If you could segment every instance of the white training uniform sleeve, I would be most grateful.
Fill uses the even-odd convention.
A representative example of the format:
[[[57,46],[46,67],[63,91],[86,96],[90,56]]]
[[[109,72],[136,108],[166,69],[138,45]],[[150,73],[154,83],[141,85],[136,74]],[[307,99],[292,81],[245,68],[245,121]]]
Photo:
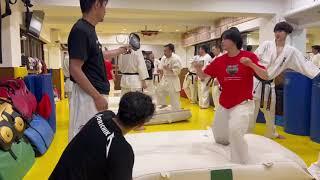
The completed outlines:
[[[136,54],[136,58],[138,59],[136,59],[138,63],[138,71],[140,79],[140,80],[144,80],[148,78],[149,76],[146,65],[143,55],[141,51],[137,51]]]
[[[163,68],[165,61],[166,57],[164,56],[163,56],[160,61],[159,64],[158,68],[161,70],[163,70]]]
[[[263,56],[265,56],[269,54],[266,52],[270,52],[270,41],[266,41],[264,42],[257,48],[255,52],[254,52],[256,56],[257,56],[259,61],[261,65],[265,66],[267,68],[269,64],[267,63],[269,62],[264,61],[267,59]],[[269,55],[270,57],[270,54]]]
[[[181,62],[181,60],[177,58],[176,59],[172,64],[172,68],[174,75],[179,75],[181,71],[182,67]]]
[[[208,54],[206,54],[205,57],[204,62],[205,60],[205,66],[208,66],[211,62],[213,58]]]
[[[289,68],[306,76],[312,79],[316,77],[320,72],[320,69],[310,61],[307,60],[299,50],[295,49],[294,48],[293,54],[292,54],[290,63],[288,63],[288,68]]]
[[[118,65],[119,71],[123,73],[125,72],[122,72],[123,68],[122,66],[123,60],[123,56],[121,53],[118,57]]]

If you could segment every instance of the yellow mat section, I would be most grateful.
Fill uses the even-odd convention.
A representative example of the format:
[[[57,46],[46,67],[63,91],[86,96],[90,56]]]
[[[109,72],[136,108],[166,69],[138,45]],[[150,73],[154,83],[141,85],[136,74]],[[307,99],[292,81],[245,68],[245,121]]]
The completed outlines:
[[[45,155],[41,157],[36,159],[36,162],[24,179],[27,180],[43,180],[48,178],[56,164],[59,158],[67,144],[68,132],[68,119],[69,115],[68,100],[63,100],[57,103],[57,132],[54,138],[54,140],[48,151]],[[196,105],[190,105],[186,99],[182,99],[182,104],[184,108],[191,109],[193,115],[189,122],[182,122],[162,125],[146,126],[146,130],[144,132],[173,131],[180,130],[199,130],[206,129],[211,125],[214,114],[213,109],[202,110]],[[320,144],[315,143],[310,140],[309,137],[304,137],[286,134],[282,128],[278,127],[279,133],[287,138],[283,140],[275,140],[279,143],[296,153],[305,160],[308,166],[313,162],[317,161],[318,154],[320,151]],[[265,124],[257,124],[256,133],[262,135],[265,131]]]

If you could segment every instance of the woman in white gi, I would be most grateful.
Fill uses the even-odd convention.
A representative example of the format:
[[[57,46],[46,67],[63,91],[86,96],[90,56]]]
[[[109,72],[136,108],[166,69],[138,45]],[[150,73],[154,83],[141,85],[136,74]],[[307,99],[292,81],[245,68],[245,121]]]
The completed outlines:
[[[253,88],[253,78],[255,73],[262,78],[267,79],[267,73],[262,66],[258,65],[258,59],[254,53],[240,50],[242,47],[243,41],[240,32],[236,29],[233,28],[226,31],[222,35],[222,44],[224,49],[228,51],[228,53],[218,58],[203,70],[201,65],[199,63],[195,63],[195,65],[199,78],[204,79],[209,77],[213,78],[217,78],[222,88],[222,92],[220,98],[220,104],[217,109],[212,129],[215,140],[215,142],[224,145],[230,145],[231,151],[231,162],[238,163],[244,164],[248,162],[248,146],[246,140],[244,139],[244,135],[247,131],[250,117],[253,113],[254,105],[252,92]]]
[[[211,78],[209,77],[206,78],[199,81],[198,82],[198,91],[199,101],[199,105],[201,109],[205,109],[209,108],[210,104],[209,96],[210,90],[210,82]],[[202,66],[203,70],[209,65],[212,59],[210,55],[208,54],[209,50],[209,47],[205,45],[202,45],[199,50],[199,59],[196,61],[199,61]]]
[[[219,105],[219,99],[221,91],[219,83],[217,79],[214,79],[214,81],[212,87],[212,96],[215,108],[215,111]],[[212,59],[211,63],[217,58],[223,55],[222,53],[222,49],[221,46],[216,45],[212,47],[212,53],[214,54],[214,58]]]
[[[169,44],[165,46],[164,53],[165,56],[162,59],[160,64],[159,69],[163,75],[163,76],[158,87],[156,91],[157,95],[157,105],[161,105],[161,109],[167,107],[166,98],[169,94],[170,98],[171,106],[172,110],[179,110],[181,109],[180,100],[180,93],[181,89],[179,75],[182,68],[181,61],[178,55],[174,54],[174,46],[173,44]]]
[[[137,50],[139,51],[131,51],[131,53],[125,54],[120,55],[118,61],[119,70],[122,74],[120,86],[121,86],[121,95],[123,95],[129,92],[135,92],[137,91],[142,92],[144,88],[145,90],[147,87],[145,80],[149,77],[145,61],[141,50]]]
[[[196,71],[194,67],[193,66],[193,62],[199,60],[199,56],[197,55],[190,59],[188,70],[188,72],[185,77],[183,85],[183,89],[187,96],[190,101],[191,104],[196,104],[198,100],[198,79],[196,75]]]
[[[261,64],[267,68],[268,76],[268,81],[263,81],[256,79],[254,81],[254,91],[255,109],[254,114],[250,120],[250,123],[248,131],[249,133],[253,133],[257,116],[260,108],[265,116],[267,129],[265,136],[269,138],[285,138],[279,135],[276,131],[275,120],[275,107],[276,103],[275,86],[273,79],[280,75],[283,71],[287,69],[291,69],[300,73],[312,79],[319,74],[319,70],[311,61],[307,61],[301,52],[295,48],[287,44],[286,43],[287,36],[293,31],[293,27],[286,22],[280,22],[276,24],[274,29],[275,37],[275,41],[268,41],[264,42],[261,46],[259,46],[255,53],[259,58]],[[265,92],[263,95],[263,91]]]

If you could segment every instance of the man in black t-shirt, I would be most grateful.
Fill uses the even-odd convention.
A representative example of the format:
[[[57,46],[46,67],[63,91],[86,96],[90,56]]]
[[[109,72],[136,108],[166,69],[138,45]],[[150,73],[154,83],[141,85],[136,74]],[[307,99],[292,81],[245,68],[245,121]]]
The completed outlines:
[[[124,47],[114,50],[102,52],[102,47],[99,41],[95,30],[95,26],[104,19],[105,11],[108,0],[80,0],[80,5],[83,16],[82,19],[78,20],[73,27],[69,35],[68,42],[70,78],[74,83],[72,94],[70,101],[70,116],[69,137],[69,141],[76,135],[84,124],[95,114],[108,108],[108,104],[106,98],[110,90],[110,86],[106,76],[104,61],[104,56],[111,58],[110,57],[119,55],[128,51],[129,47]]]
[[[150,97],[139,92],[129,92],[122,97],[120,101],[118,114],[115,116],[114,112],[108,111],[98,114],[87,123],[69,144],[65,150],[49,179],[54,180],[97,180],[101,179],[106,180],[132,180],[132,171],[134,163],[134,153],[131,146],[124,137],[124,135],[133,129],[140,127],[152,117],[155,107]]]

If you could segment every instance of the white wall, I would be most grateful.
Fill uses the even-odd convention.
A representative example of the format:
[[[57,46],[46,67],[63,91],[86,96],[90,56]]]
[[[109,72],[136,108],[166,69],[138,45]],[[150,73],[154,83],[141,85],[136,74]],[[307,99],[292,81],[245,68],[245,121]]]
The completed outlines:
[[[1,31],[2,37],[2,53],[3,62],[0,66],[1,67],[19,67],[21,64],[21,56],[20,29],[20,25],[23,23],[22,18],[23,6],[19,0],[16,5],[12,6],[12,15],[2,19],[2,27]],[[3,6],[5,5],[4,0],[0,0]]]
[[[319,27],[310,29],[307,29],[307,51],[311,51],[311,46],[316,45],[320,45],[320,25]]]
[[[40,35],[40,39],[48,43],[51,43],[51,30],[44,24],[43,23],[42,29]]]
[[[186,48],[187,54],[186,60],[187,60],[186,64],[188,68],[190,65],[190,61],[188,61],[194,57],[195,49],[195,47],[194,46],[190,46]]]
[[[52,44],[46,46],[48,50],[48,65],[47,63],[48,68],[55,69],[60,69],[62,66],[62,53],[60,49],[60,46]]]
[[[247,44],[250,45],[259,45],[259,34],[257,33],[253,33],[247,36]]]

